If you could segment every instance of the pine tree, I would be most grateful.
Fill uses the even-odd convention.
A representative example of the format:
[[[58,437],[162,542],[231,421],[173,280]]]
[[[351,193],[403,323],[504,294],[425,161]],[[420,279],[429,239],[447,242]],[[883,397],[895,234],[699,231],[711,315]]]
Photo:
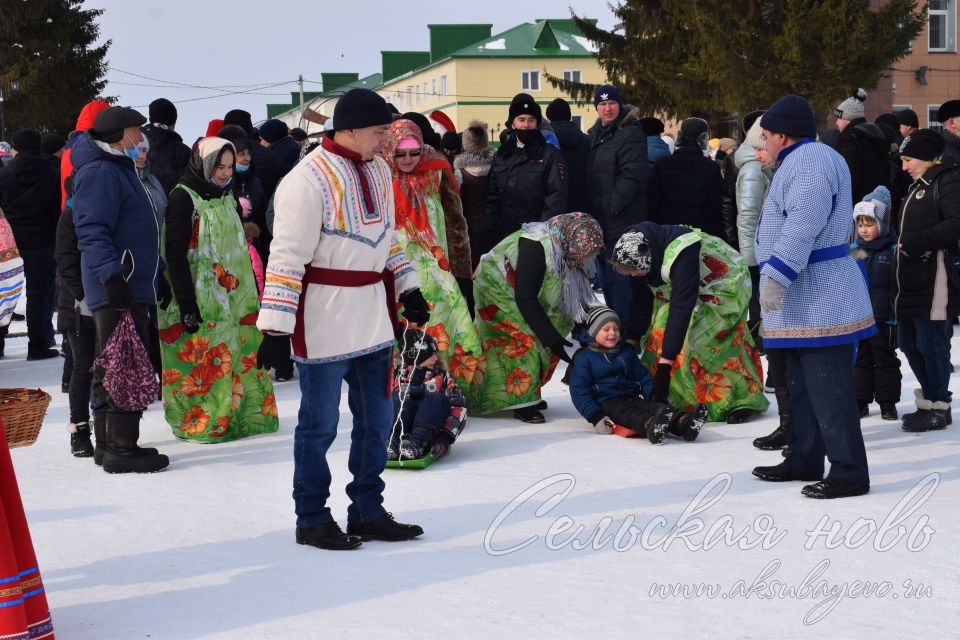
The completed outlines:
[[[96,47],[91,46],[98,40],[99,27],[96,21],[103,10],[81,8],[82,0],[29,0],[29,2],[0,2],[0,88],[4,89],[7,132],[27,127],[45,131],[70,132],[74,126],[77,115],[84,104],[97,97],[105,86],[106,56],[110,41]],[[17,87],[16,91],[11,90],[15,82]]]
[[[891,0],[879,9],[870,9],[870,0],[627,0],[612,8],[618,24],[609,32],[574,14],[573,18],[586,37],[598,46],[597,58],[607,77],[617,84],[625,101],[639,107],[642,112],[683,118],[694,115],[714,120],[726,115],[767,107],[784,94],[795,93],[809,99],[819,113],[825,113],[855,87],[874,88],[891,65],[908,53],[910,43],[921,32],[926,20],[926,4],[908,0]],[[569,82],[547,75],[552,85],[570,93],[576,100],[591,101],[595,85]]]

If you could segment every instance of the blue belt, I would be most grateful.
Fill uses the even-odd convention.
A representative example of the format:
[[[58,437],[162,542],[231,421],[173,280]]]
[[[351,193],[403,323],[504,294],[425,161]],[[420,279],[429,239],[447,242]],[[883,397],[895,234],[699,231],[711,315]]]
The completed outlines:
[[[849,255],[849,244],[840,244],[835,246],[812,250],[809,257],[807,265],[841,258]],[[759,267],[761,270],[767,261],[759,262]]]

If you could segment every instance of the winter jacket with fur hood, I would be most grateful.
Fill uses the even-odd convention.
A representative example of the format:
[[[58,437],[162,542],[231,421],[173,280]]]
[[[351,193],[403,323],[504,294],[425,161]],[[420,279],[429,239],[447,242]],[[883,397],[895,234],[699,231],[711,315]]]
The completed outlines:
[[[647,187],[650,171],[645,133],[639,123],[640,111],[634,108],[606,127],[598,120],[590,130],[591,146],[588,162],[592,206],[589,212],[600,223],[606,242],[613,242],[630,226],[647,219]]]
[[[760,214],[773,172],[764,166],[757,157],[754,148],[747,144],[741,144],[734,155],[734,162],[739,170],[736,185],[737,225],[739,240],[739,250],[747,266],[757,266],[758,262],[755,254],[754,243]]]
[[[494,235],[488,225],[486,217],[486,208],[489,186],[489,174],[496,150],[488,145],[486,125],[474,120],[463,133],[462,139],[464,151],[455,158],[454,163],[455,174],[461,184],[460,195],[468,230],[471,258],[471,271],[477,267],[480,257],[495,246]]]

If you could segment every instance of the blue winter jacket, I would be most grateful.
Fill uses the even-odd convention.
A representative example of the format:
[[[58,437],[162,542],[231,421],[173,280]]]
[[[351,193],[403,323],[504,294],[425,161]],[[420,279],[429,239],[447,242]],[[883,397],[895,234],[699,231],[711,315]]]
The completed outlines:
[[[156,304],[155,278],[160,266],[160,227],[146,189],[137,174],[132,160],[124,155],[111,154],[97,145],[88,131],[78,135],[72,151],[74,171],[72,204],[79,249],[81,253],[82,282],[86,302],[92,311],[107,306],[105,284],[115,276],[126,276],[135,303]]]
[[[594,423],[603,417],[604,413],[600,406],[600,402],[623,396],[650,398],[654,381],[641,362],[637,350],[626,342],[621,342],[617,349],[609,350],[600,349],[595,345],[579,350],[574,358],[570,380],[570,396],[577,410],[589,422]]]
[[[670,148],[660,135],[647,136],[647,155],[650,166],[653,167],[658,161],[671,155]]]

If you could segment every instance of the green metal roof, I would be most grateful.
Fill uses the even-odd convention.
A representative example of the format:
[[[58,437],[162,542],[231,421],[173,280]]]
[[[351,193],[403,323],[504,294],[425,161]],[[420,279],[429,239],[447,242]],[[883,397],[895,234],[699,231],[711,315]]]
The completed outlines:
[[[379,72],[335,87],[327,91],[319,92],[304,92],[304,101],[307,103],[319,97],[336,97],[353,88],[362,88],[373,89],[383,83],[383,76]],[[274,118],[294,109],[299,109],[299,92],[291,92],[291,104],[266,104],[267,118]],[[344,74],[356,78],[357,74]],[[325,79],[331,74],[322,74]]]
[[[593,56],[596,50],[594,45],[582,35],[571,20],[562,20],[546,19],[531,23],[525,23],[453,52],[449,55],[454,58],[521,57],[563,57],[580,58]]]
[[[430,60],[435,61],[445,58],[452,53],[473,43],[485,40],[491,37],[492,24],[427,24],[430,34]]]
[[[412,70],[430,63],[432,54],[428,51],[381,51],[383,81],[387,82]]]

